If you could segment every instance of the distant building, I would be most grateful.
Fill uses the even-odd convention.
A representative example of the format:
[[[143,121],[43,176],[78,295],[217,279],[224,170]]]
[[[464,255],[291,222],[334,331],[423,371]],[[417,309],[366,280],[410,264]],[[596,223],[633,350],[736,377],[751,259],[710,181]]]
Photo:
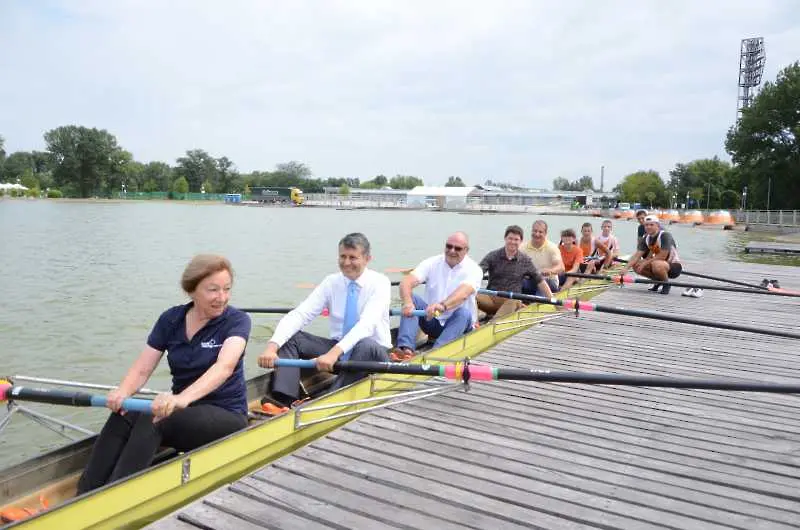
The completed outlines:
[[[424,186],[418,186],[407,192],[407,205],[410,207],[421,207],[451,209],[464,209],[469,202],[478,202],[480,199],[474,196],[477,187],[446,187]]]

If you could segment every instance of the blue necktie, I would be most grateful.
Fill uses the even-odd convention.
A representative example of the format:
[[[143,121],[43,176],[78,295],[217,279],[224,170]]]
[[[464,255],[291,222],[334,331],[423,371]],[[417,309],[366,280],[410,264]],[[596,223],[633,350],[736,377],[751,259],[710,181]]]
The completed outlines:
[[[354,281],[349,282],[343,322],[342,337],[344,337],[355,325],[359,321],[358,306],[359,285]],[[341,355],[343,360],[347,360],[349,358],[350,350]]]

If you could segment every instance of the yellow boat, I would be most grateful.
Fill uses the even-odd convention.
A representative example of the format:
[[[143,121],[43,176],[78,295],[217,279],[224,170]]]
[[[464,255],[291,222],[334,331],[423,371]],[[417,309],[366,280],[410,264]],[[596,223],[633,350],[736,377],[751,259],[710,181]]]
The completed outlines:
[[[373,376],[309,402],[280,416],[253,420],[249,428],[187,453],[178,454],[166,452],[148,469],[78,497],[74,497],[76,484],[95,437],[79,441],[0,472],[0,512],[12,508],[41,510],[40,499],[48,499],[50,507],[9,526],[21,530],[51,530],[140,528],[215,489],[259,468],[356,418],[370,407],[423,397],[428,390],[414,390],[425,377],[407,375]],[[556,308],[550,305],[532,304],[511,315],[485,324],[458,339],[439,348],[422,353],[410,362],[451,362],[475,357],[507,338],[539,322],[558,316]],[[590,280],[568,291],[556,294],[558,298],[576,297],[589,298],[608,286],[608,282]],[[251,410],[258,409],[269,379],[269,373],[248,380],[248,396],[251,400]]]

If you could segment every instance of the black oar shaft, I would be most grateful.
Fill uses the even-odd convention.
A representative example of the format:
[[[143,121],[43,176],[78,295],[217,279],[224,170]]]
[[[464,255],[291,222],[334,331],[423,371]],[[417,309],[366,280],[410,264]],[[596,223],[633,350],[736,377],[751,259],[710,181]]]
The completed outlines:
[[[724,282],[733,284],[756,289],[766,290],[766,286],[758,285],[732,280],[727,278],[714,276],[691,272],[683,270],[680,275],[683,275],[701,278],[716,281]],[[623,259],[619,258],[615,258],[615,261],[628,264],[628,260]]]
[[[741,331],[793,339],[800,339],[800,334],[791,332],[772,329],[765,327],[756,327],[708,320],[643,310],[627,309],[601,305],[590,302],[583,302],[572,300],[549,299],[545,297],[501,291],[494,291],[480,290],[479,292],[505,298],[512,298],[531,302],[562,306],[573,308],[577,303],[579,310],[591,311],[661,320],[737,331]]]
[[[731,292],[764,295],[769,295],[791,297],[799,297],[795,294],[776,291],[771,291],[764,289],[749,289],[738,287],[731,287],[689,283],[670,280],[666,281],[656,280],[644,278],[632,278],[624,276],[630,280],[620,282],[620,276],[604,275],[577,273],[566,273],[566,276],[578,278],[604,280],[616,283],[630,283],[647,284],[668,285],[677,287],[694,288]]]
[[[87,407],[92,406],[92,396],[86,393],[56,389],[28,388],[27,387],[14,387],[13,392],[9,396],[15,400],[22,401],[44,403],[60,405],[79,406]]]
[[[338,361],[334,366],[334,372],[360,372],[439,376],[455,380],[481,381],[500,380],[521,380],[556,383],[566,383],[671,388],[778,393],[800,393],[800,384],[715,380],[653,376],[644,376],[604,373],[573,372],[508,368],[497,368],[486,365],[457,363],[444,365],[430,365],[360,361]]]

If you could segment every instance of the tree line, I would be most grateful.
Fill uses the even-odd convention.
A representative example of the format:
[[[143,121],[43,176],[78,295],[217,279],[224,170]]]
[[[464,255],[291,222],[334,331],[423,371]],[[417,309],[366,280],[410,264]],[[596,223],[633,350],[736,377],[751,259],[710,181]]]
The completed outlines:
[[[0,182],[17,182],[30,189],[29,195],[40,196],[45,189],[52,196],[81,197],[114,197],[127,192],[224,193],[249,193],[250,189],[257,186],[278,187],[297,186],[306,193],[321,193],[326,188],[353,187],[407,189],[423,185],[423,179],[408,175],[397,175],[391,178],[381,175],[362,183],[358,178],[314,178],[311,170],[306,164],[296,161],[277,164],[273,171],[239,172],[232,160],[225,156],[215,158],[203,149],[189,150],[172,165],[159,161],[145,163],[134,160],[131,153],[122,148],[114,135],[105,130],[68,124],[44,133],[46,149],[42,151],[20,151],[8,154],[4,150],[5,140],[0,135]]]
[[[658,172],[651,170],[639,171],[626,176],[614,190],[619,193],[620,201],[641,203],[646,206],[674,207],[682,205],[691,208],[716,209],[800,209],[800,62],[796,62],[781,71],[774,82],[767,82],[748,108],[743,109],[739,121],[726,132],[725,151],[731,156],[732,164],[715,157],[676,164],[670,172],[666,183]]]

